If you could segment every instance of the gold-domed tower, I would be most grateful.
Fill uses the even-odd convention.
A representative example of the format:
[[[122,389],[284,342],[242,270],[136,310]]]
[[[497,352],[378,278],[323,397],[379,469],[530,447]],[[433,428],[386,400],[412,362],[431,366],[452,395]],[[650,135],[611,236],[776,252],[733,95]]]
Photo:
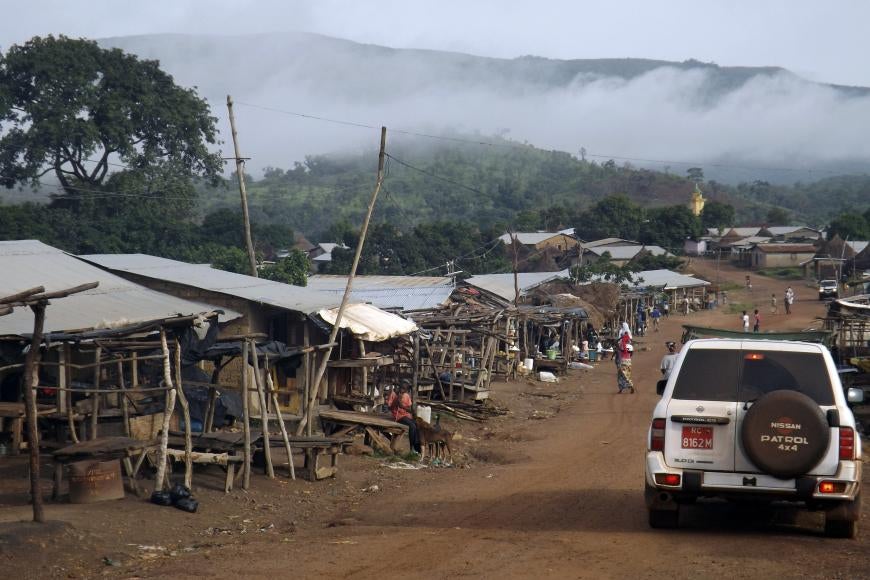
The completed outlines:
[[[692,194],[691,199],[689,206],[693,214],[699,217],[705,205],[705,200],[699,187],[697,181],[695,184],[695,188]]]

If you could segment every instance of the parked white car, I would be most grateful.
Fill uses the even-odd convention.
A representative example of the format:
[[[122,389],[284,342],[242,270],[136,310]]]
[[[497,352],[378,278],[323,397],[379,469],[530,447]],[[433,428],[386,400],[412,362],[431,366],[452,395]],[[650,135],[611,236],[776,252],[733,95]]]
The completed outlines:
[[[837,537],[855,537],[860,513],[861,443],[848,402],[863,402],[863,390],[851,389],[845,394],[829,352],[823,345],[788,341],[719,339],[692,340],[684,346],[667,381],[660,381],[658,389],[662,397],[655,408],[648,436],[645,470],[645,497],[652,528],[677,527],[681,505],[707,496],[735,500],[800,502],[809,509],[825,511],[825,534]]]

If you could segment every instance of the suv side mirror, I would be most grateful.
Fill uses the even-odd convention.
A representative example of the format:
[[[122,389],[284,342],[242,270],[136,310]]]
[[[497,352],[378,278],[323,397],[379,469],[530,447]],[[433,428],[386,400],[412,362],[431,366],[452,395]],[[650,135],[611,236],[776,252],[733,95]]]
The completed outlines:
[[[856,388],[852,387],[847,390],[847,402],[850,404],[859,404],[864,402],[864,390],[861,388]]]
[[[667,384],[667,379],[662,379],[657,382],[656,388],[656,392],[659,396],[663,395],[665,389]],[[850,391],[852,390],[851,388]],[[862,394],[863,396],[863,391]]]

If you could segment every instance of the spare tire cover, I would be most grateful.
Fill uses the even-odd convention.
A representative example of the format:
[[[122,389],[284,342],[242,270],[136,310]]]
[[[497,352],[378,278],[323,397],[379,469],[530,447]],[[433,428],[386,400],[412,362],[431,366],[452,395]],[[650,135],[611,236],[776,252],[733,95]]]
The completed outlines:
[[[830,428],[823,412],[810,397],[796,391],[780,390],[766,394],[753,404],[744,417],[741,429],[741,439],[744,451],[751,461],[763,472],[782,479],[788,479],[806,473],[816,466],[825,454],[830,441]]]

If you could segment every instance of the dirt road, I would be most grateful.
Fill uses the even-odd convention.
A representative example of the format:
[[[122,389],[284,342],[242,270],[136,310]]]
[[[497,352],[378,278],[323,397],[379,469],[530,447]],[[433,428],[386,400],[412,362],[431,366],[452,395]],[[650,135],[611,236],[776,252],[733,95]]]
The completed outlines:
[[[654,387],[664,339],[679,337],[679,325],[686,321],[739,327],[738,316],[723,310],[669,318],[662,325],[662,331],[638,340],[651,350],[637,353],[638,395],[615,395],[614,367],[608,362],[550,389],[565,401],[554,418],[545,421],[513,420],[497,438],[512,443],[495,463],[479,463],[471,470],[440,470],[435,477],[421,477],[419,472],[403,472],[396,485],[334,515],[332,523],[279,542],[232,546],[162,561],[137,570],[143,577],[176,576],[346,577],[351,578],[422,577],[687,578],[710,577],[847,578],[870,577],[870,519],[865,508],[864,534],[856,541],[832,540],[821,537],[821,516],[790,511],[752,511],[725,504],[693,506],[684,511],[679,531],[654,531],[648,528],[642,495],[645,434],[656,397]],[[818,302],[798,301],[793,317],[764,315],[764,328],[805,328],[823,311]],[[765,305],[772,291],[780,298],[786,283],[755,279],[752,294],[737,289],[729,293],[732,302]],[[524,382],[498,387],[515,395],[532,388]],[[742,280],[742,272],[722,271],[723,279]],[[798,297],[812,297],[812,290],[798,287]]]
[[[156,578],[217,577],[450,578],[454,577],[513,578],[545,577],[560,578],[851,578],[870,577],[870,514],[865,506],[863,532],[858,540],[830,540],[821,535],[821,515],[787,511],[752,511],[725,504],[691,506],[681,514],[681,529],[657,532],[648,528],[642,493],[645,441],[664,340],[678,339],[684,322],[739,328],[739,314],[724,309],[669,317],[659,332],[638,338],[635,365],[638,394],[616,395],[615,367],[608,361],[553,385],[523,381],[497,385],[498,398],[509,404],[514,413],[481,426],[459,425],[461,445],[471,458],[468,469],[391,470],[371,458],[347,458],[337,480],[309,484],[256,478],[257,488],[246,494],[203,493],[201,513],[191,515],[152,506],[133,498],[84,510],[83,506],[53,505],[48,517],[70,520],[74,528],[30,551],[13,551],[19,568],[29,560],[52,576],[81,575]],[[762,309],[762,329],[799,329],[809,327],[823,311],[811,288],[795,286],[799,299],[792,316],[768,314],[770,293],[781,296],[787,284],[754,277],[752,293],[738,289],[729,290],[729,302]],[[744,272],[720,267],[720,280],[742,283]],[[709,261],[692,265],[713,279]],[[170,547],[149,553],[151,543]]]

